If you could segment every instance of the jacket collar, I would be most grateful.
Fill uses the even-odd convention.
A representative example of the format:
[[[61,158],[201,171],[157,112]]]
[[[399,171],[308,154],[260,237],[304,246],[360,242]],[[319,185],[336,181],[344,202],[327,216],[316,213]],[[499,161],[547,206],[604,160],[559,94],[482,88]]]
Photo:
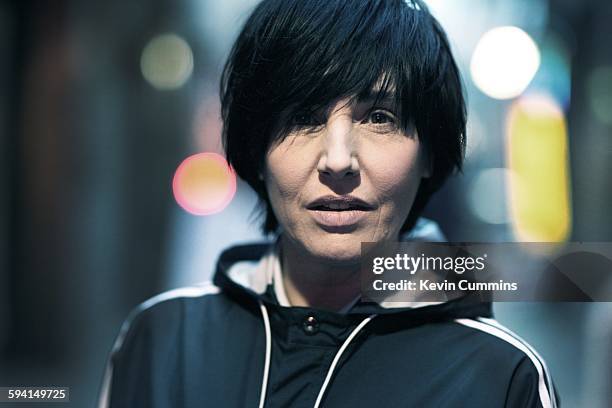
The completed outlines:
[[[258,243],[235,246],[224,251],[219,258],[214,278],[214,283],[229,293],[236,295],[240,299],[249,298],[256,301],[260,300],[274,306],[290,307],[280,281],[280,265],[277,248],[278,237],[274,240]],[[345,312],[349,314],[391,314],[409,311],[413,314],[417,309],[426,315],[439,314],[454,318],[464,317],[491,316],[491,308],[490,303],[484,303],[475,297],[465,296],[460,298],[444,302],[384,302],[380,304],[356,300],[347,306]],[[427,219],[421,218],[410,232],[399,238],[403,241],[413,240],[440,242],[445,240],[436,223]],[[275,285],[275,281],[281,285]]]

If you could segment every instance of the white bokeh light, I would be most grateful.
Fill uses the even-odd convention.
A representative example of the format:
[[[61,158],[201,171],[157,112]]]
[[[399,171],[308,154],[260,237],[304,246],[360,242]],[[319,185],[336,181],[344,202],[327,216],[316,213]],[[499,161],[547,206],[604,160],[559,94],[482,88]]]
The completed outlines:
[[[155,37],[150,40],[143,50],[141,57],[141,68],[144,78],[155,88],[161,90],[171,90],[180,88],[191,76],[193,69],[193,54],[190,46],[184,39],[173,33],[167,33]]]
[[[507,195],[506,190],[506,186],[508,181],[511,176],[511,172],[504,168],[488,168],[479,172],[475,178],[471,186],[468,198],[469,205],[474,215],[483,221],[492,224],[504,224],[510,222],[506,199]]]
[[[496,99],[509,99],[520,95],[527,87],[536,74],[540,64],[540,53],[538,47],[532,38],[522,30],[513,26],[496,27],[485,33],[480,39],[472,55],[470,69],[472,78],[476,86],[485,94]]]

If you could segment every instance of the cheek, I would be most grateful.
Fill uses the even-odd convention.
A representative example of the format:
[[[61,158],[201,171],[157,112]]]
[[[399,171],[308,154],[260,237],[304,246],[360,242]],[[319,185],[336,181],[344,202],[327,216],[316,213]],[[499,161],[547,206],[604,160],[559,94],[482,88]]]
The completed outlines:
[[[275,191],[275,195],[280,199],[288,199],[297,196],[299,193],[301,183],[300,182],[301,178],[298,169],[286,166],[280,167],[269,166],[268,169],[267,184],[269,189]]]
[[[304,160],[302,154],[298,154],[292,149],[286,149],[284,143],[270,150],[266,158],[266,174],[265,176],[266,186],[271,203],[278,218],[286,218],[286,214],[295,205],[299,204],[300,195],[307,181],[310,174],[310,166],[308,162]]]
[[[379,150],[377,155],[370,155],[369,159],[370,165],[370,178],[374,187],[377,189],[382,198],[395,199],[404,199],[410,197],[418,188],[420,181],[424,174],[422,161],[418,143],[408,139],[406,142],[391,148]]]

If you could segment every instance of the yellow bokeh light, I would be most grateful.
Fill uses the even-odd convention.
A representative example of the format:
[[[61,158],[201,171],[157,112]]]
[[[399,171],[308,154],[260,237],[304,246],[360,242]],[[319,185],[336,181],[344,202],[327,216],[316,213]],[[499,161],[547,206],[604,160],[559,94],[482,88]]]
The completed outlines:
[[[507,152],[508,168],[513,173],[509,181],[509,194],[514,233],[520,241],[539,242],[560,242],[567,239],[571,228],[570,190],[569,183],[567,126],[562,110],[553,100],[542,96],[528,96],[520,99],[513,104],[508,114],[507,133]]]

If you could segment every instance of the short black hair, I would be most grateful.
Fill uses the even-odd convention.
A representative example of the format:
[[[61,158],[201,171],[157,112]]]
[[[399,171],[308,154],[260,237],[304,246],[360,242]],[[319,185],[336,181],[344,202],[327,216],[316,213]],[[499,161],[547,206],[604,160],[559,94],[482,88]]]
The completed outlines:
[[[292,117],[301,112],[318,110],[341,98],[353,98],[374,92],[378,98],[393,95],[400,119],[400,127],[408,135],[415,129],[429,160],[431,177],[422,179],[410,212],[400,231],[405,232],[412,228],[430,198],[453,172],[461,170],[465,149],[466,107],[463,85],[445,33],[422,0],[263,0],[257,6],[246,22],[231,51],[221,78],[221,109],[223,124],[223,142],[228,163],[258,194],[265,217],[262,227],[264,233],[274,232],[278,225],[261,176],[265,165],[265,157],[271,143],[286,136],[293,126]]]

